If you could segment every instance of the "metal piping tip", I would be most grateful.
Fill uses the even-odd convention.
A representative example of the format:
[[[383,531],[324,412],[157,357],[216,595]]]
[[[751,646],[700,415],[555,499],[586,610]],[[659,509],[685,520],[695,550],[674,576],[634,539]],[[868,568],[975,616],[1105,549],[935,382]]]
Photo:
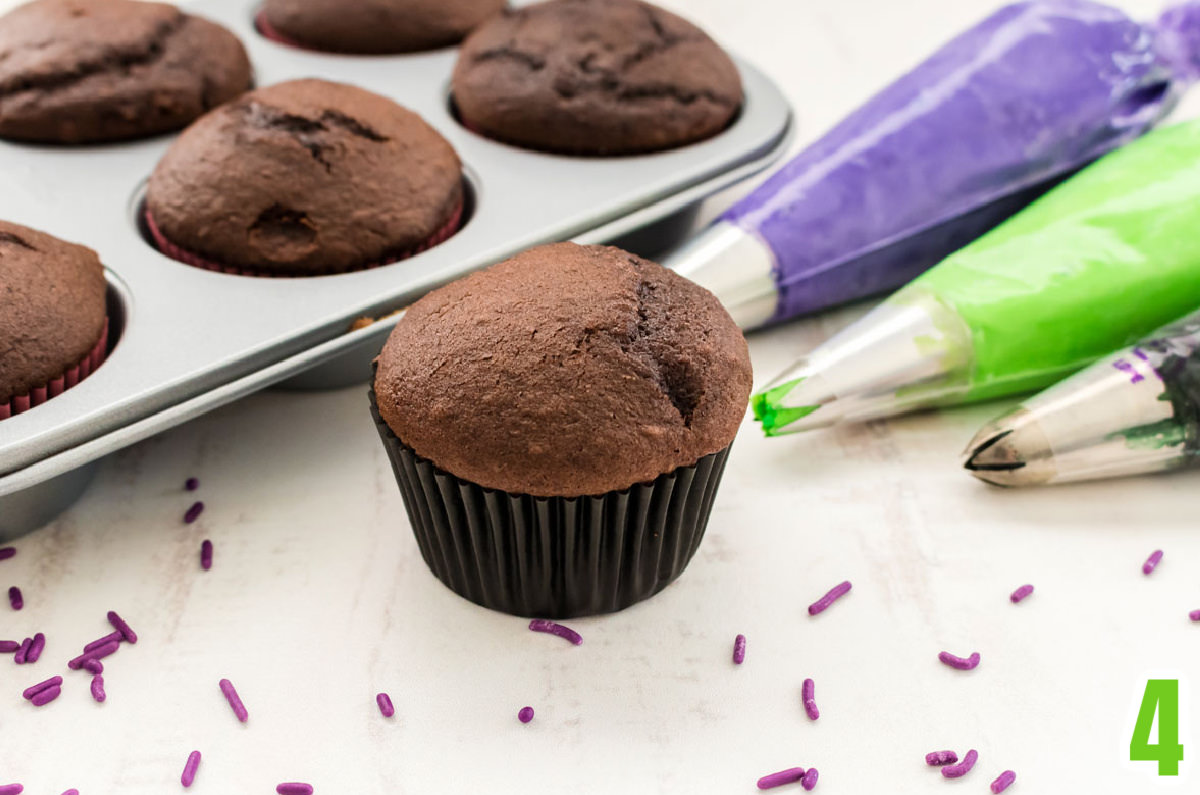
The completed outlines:
[[[1041,437],[1040,431],[1035,424],[1016,424],[1004,429],[998,429],[993,423],[982,430],[970,443],[964,456],[964,468],[977,478],[994,485],[1008,487],[1044,485],[1054,478],[1057,471],[1048,448],[1030,437]]]

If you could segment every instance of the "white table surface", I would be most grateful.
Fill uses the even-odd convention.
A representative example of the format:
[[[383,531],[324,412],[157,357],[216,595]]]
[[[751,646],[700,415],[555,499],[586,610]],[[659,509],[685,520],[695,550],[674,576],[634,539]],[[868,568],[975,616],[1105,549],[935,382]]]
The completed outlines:
[[[205,754],[193,793],[271,793],[278,781],[310,781],[319,793],[750,793],[760,775],[796,765],[820,768],[819,794],[982,792],[1003,768],[1019,772],[1013,793],[1196,791],[1192,738],[1200,692],[1183,702],[1187,756],[1179,780],[1157,780],[1151,764],[1124,761],[1144,681],[1155,673],[1188,678],[1200,653],[1200,629],[1186,615],[1200,604],[1200,533],[1196,521],[1199,474],[1036,491],[1006,492],[982,486],[959,470],[957,454],[976,429],[1007,402],[798,437],[764,440],[748,420],[741,431],[703,546],[681,580],[660,595],[619,615],[570,622],[586,637],[581,648],[525,630],[525,621],[480,609],[444,589],[424,568],[360,388],[325,393],[266,392],[108,458],[91,490],[62,518],[18,543],[19,556],[0,564],[0,586],[21,585],[27,606],[17,614],[0,605],[0,638],[45,632],[50,643],[36,666],[0,665],[0,782],[21,781],[32,795],[175,792],[189,751]],[[995,3],[963,0],[670,0],[728,45],[748,55],[781,83],[795,105],[803,144]],[[750,337],[759,383],[853,316],[846,311]],[[107,704],[92,703],[85,675],[62,667],[84,643],[107,632],[107,609],[123,613],[142,638],[106,661]],[[927,750],[978,748],[980,763],[969,777],[949,783],[922,762]],[[20,700],[21,689],[58,672],[68,680],[62,698],[39,710]],[[854,582],[854,592],[816,619],[804,607],[843,578]],[[935,657],[942,650],[982,652],[983,665],[968,674],[946,669]],[[237,724],[216,685],[224,676],[236,683],[252,717]],[[194,475],[207,509],[195,526],[180,523],[193,497],[181,488]],[[804,677],[816,679],[820,721],[806,720],[798,694]],[[200,572],[197,549],[205,537],[217,545],[213,571]],[[739,631],[750,639],[744,666],[730,664],[731,641]],[[391,693],[398,715],[383,720],[372,701],[380,689]],[[1139,565],[1155,547],[1167,552],[1157,573],[1144,578]],[[1006,596],[1025,581],[1038,591],[1018,607]],[[533,724],[520,725],[515,712],[527,703],[538,710]],[[1142,17],[1157,4],[1127,2]]]

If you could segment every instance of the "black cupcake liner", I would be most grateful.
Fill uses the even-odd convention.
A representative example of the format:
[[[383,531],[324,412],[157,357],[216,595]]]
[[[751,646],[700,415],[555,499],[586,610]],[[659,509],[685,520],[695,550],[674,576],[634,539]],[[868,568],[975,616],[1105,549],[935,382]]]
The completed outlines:
[[[662,590],[681,574],[701,543],[730,448],[706,456],[695,463],[626,490],[588,497],[546,498],[487,489],[443,471],[405,445],[379,416],[373,385],[370,391],[371,412],[390,459],[423,558],[435,576],[460,596],[490,609],[526,617],[565,618],[619,611]]]

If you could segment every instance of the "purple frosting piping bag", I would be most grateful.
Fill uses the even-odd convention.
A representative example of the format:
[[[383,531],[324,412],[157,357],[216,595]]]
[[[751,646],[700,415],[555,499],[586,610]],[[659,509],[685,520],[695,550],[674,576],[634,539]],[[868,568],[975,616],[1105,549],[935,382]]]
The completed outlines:
[[[1044,191],[1094,159],[1140,136],[1171,110],[1186,85],[1200,74],[1200,0],[1191,0],[1168,10],[1155,24],[1138,24],[1120,11],[1088,0],[1029,0],[1004,7],[955,38],[860,107],[720,217],[717,222],[664,259],[665,264],[713,291],[743,328],[755,328],[897,288],[1025,206]]]

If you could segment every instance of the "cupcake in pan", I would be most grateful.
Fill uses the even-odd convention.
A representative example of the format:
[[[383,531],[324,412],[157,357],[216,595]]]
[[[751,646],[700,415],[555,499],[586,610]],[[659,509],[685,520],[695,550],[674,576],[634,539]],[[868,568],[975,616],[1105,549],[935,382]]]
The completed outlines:
[[[103,361],[107,348],[106,285],[103,268],[95,251],[16,224],[0,221],[0,421],[25,411],[61,393],[89,375]]]
[[[151,176],[146,197],[145,222],[158,247],[171,258],[209,269],[253,275],[304,276],[346,272],[400,260],[445,240],[457,230],[463,214],[464,196],[461,162],[448,142],[417,115],[382,96],[345,84],[309,79],[281,83],[250,92],[204,116],[186,130],[164,155]]]
[[[462,596],[490,608],[525,616],[564,617],[618,611],[661,590],[681,573],[700,543],[728,452],[744,414],[752,382],[747,348],[740,331],[712,294],[672,272],[616,248],[563,243],[536,248],[428,294],[406,311],[377,360],[371,400],[380,435],[388,452],[424,559],[437,577]]]
[[[0,17],[0,137],[33,142],[78,144],[140,138],[182,128],[211,108],[229,100],[251,87],[251,67],[243,46],[230,31],[203,18],[183,13],[173,5],[125,0],[34,0]]]
[[[581,155],[627,155],[669,149],[711,137],[728,127],[744,102],[739,71],[721,48],[703,31],[678,16],[639,0],[551,0],[505,12],[482,25],[464,42],[452,79],[453,97],[462,122],[476,132],[502,142],[545,151]]]
[[[259,30],[267,37],[293,46],[346,54],[396,54],[438,48],[458,43],[468,32],[505,7],[507,0],[265,0],[257,19]]]

